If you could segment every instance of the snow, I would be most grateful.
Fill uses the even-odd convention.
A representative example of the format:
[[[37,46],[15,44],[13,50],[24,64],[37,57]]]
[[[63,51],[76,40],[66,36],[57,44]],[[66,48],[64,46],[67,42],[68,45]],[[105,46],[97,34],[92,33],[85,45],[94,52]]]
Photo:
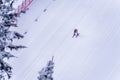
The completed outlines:
[[[18,30],[22,33],[27,32],[24,39],[19,42],[20,43],[26,45],[28,48],[16,52],[17,58],[11,60],[11,64],[12,64],[14,68],[13,73],[14,71],[13,78],[15,80],[37,80],[38,74],[38,73],[47,63],[50,59],[51,59],[53,55],[54,57],[55,66],[53,76],[54,80],[119,80],[120,78],[119,73],[120,75],[120,53],[119,55],[120,49],[120,34],[120,22],[119,24],[120,15],[119,17],[120,11],[120,1],[118,0],[74,0],[76,1],[70,0],[54,0],[56,1],[48,0],[34,0],[26,14],[22,14],[18,22],[19,26]],[[80,33],[80,37],[76,38],[72,38],[74,28],[78,28],[78,29]],[[36,18],[38,18],[38,21],[35,21]],[[45,13],[44,9],[47,9]]]
[[[13,6],[15,9],[18,8],[19,4],[20,6],[24,0],[14,0]]]

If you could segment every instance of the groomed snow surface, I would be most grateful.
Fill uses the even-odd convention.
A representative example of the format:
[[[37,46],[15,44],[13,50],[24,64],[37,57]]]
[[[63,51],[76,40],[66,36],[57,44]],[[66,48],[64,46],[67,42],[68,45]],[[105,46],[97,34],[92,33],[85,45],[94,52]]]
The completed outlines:
[[[39,71],[44,67],[45,67],[48,61],[54,56],[54,60],[55,64],[53,76],[54,80],[120,80],[120,25],[120,1],[118,0],[33,0],[32,4],[29,6],[29,10],[24,14],[21,14],[21,16],[19,19],[18,24],[19,28],[17,28],[18,31],[22,33],[27,32],[24,39],[19,41],[20,42],[17,43],[26,45],[28,47],[25,49],[20,50],[14,53],[18,57],[11,60],[11,65],[13,65],[13,80],[37,80],[38,75],[38,71]],[[79,31],[81,35],[77,38],[72,38],[73,32],[73,31],[76,27]],[[34,20],[37,18],[37,21]]]

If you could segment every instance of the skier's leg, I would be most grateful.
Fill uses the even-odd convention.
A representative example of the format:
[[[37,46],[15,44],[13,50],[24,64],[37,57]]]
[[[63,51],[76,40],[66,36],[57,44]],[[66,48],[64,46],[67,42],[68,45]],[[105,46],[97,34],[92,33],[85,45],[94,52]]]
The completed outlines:
[[[72,37],[72,39],[75,35],[75,32]]]
[[[79,35],[79,33],[76,33],[76,37],[80,36]]]

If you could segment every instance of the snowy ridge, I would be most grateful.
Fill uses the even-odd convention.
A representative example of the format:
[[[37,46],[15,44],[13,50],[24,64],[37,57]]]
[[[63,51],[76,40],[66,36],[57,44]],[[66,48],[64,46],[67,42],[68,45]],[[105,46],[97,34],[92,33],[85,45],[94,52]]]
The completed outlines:
[[[38,71],[43,67],[45,66],[47,61],[51,59],[52,56],[56,57],[54,58],[55,66],[53,76],[54,80],[118,80],[120,79],[119,75],[120,71],[119,64],[120,64],[119,60],[120,60],[119,56],[120,49],[119,51],[120,45],[120,35],[119,37],[120,31],[120,25],[119,21],[120,17],[119,18],[120,11],[119,7],[120,3],[118,0],[112,1],[114,0],[102,0],[98,1],[94,0],[75,0],[77,1],[69,0],[58,0],[54,1],[50,0],[34,0],[32,4],[26,14],[21,15],[20,19],[19,20],[20,32],[25,33],[23,32],[27,31],[27,33],[24,40],[20,42],[29,47],[17,53],[19,58],[15,59],[11,61],[14,66],[14,70],[15,76],[14,74],[13,79],[18,80],[37,80]],[[78,28],[78,29],[80,33],[80,37],[76,38],[72,38],[74,28]],[[38,21],[35,21],[36,18],[38,18]],[[48,9],[45,11],[44,13],[44,9]]]

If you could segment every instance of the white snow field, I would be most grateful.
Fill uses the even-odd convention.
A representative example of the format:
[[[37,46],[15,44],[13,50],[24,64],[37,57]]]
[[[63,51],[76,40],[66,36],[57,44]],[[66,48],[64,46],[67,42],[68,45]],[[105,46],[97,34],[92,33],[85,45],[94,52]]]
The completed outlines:
[[[38,75],[38,71],[39,71],[44,67],[45,67],[48,61],[54,56],[54,60],[55,64],[53,76],[54,80],[120,80],[120,0],[33,0],[32,4],[29,6],[29,10],[24,14],[21,15],[18,22],[19,28],[16,28],[22,33],[27,32],[24,39],[19,41],[20,42],[17,43],[26,45],[28,47],[25,49],[20,50],[17,52],[15,52],[15,55],[19,58],[15,58],[11,60],[11,64],[13,65],[13,80],[37,80]],[[78,38],[72,38],[74,28],[78,28],[80,35]],[[39,20],[35,21],[36,17]],[[45,12],[43,10],[47,9]]]

